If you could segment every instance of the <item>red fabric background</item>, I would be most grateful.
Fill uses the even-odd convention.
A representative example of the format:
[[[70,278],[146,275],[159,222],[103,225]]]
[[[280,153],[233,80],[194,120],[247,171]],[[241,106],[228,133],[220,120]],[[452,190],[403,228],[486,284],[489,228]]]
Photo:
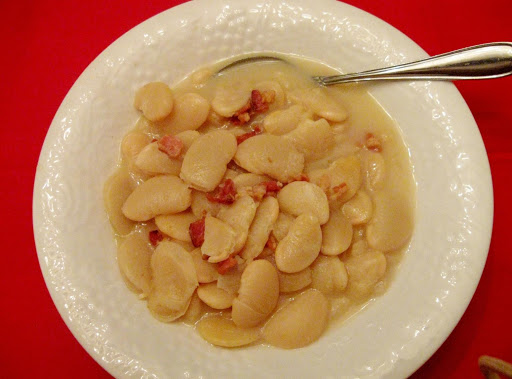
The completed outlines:
[[[109,376],[83,349],[70,333],[54,307],[46,288],[38,264],[32,231],[31,206],[34,176],[39,152],[52,119],[65,95],[82,71],[103,49],[129,29],[153,15],[181,2],[169,0],[138,1],[126,0],[54,1],[50,0],[0,1],[2,49],[0,64],[0,102],[3,116],[0,131],[4,146],[1,150],[1,166],[4,177],[2,188],[2,225],[3,259],[1,279],[1,328],[0,359],[3,377],[101,378]],[[486,353],[512,362],[512,298],[510,294],[512,261],[509,230],[512,205],[510,198],[512,158],[512,99],[510,92],[512,81],[510,77],[505,79],[456,83],[478,123],[488,152],[493,177],[495,201],[494,227],[489,256],[480,284],[472,301],[457,327],[433,357],[417,371],[413,378],[447,377],[454,378],[478,378],[477,357]],[[346,0],[351,4],[378,16],[408,35],[431,55],[471,45],[494,41],[512,41],[512,0],[438,0],[422,1],[400,0]]]

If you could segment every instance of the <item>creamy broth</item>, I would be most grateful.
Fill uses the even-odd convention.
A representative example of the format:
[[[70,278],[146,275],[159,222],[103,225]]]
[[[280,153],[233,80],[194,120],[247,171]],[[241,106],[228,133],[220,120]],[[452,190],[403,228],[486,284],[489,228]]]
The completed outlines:
[[[105,184],[104,199],[118,244],[118,261],[122,276],[128,287],[146,301],[152,314],[162,322],[181,321],[195,326],[202,337],[217,346],[234,347],[261,342],[283,348],[298,348],[316,341],[328,326],[336,325],[364,308],[370,299],[380,295],[388,288],[412,233],[415,198],[415,187],[408,151],[393,120],[361,84],[319,88],[308,75],[334,74],[334,70],[322,64],[291,56],[284,56],[288,63],[278,62],[243,65],[215,74],[229,62],[221,62],[198,70],[170,89],[161,83],[148,85],[135,94],[135,106],[144,113],[122,142],[119,168]],[[305,328],[313,319],[316,327]]]

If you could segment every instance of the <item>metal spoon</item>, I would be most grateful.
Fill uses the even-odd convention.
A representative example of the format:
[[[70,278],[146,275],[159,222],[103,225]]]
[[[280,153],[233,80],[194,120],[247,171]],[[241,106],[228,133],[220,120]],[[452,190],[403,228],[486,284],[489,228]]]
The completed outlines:
[[[512,74],[512,42],[494,42],[465,48],[414,62],[356,73],[331,76],[314,76],[313,78],[318,84],[327,86],[337,84],[362,81],[379,80],[452,80],[487,79],[503,77]],[[236,61],[220,70],[219,73],[238,65],[266,61],[283,61],[283,59],[269,56],[256,56]]]

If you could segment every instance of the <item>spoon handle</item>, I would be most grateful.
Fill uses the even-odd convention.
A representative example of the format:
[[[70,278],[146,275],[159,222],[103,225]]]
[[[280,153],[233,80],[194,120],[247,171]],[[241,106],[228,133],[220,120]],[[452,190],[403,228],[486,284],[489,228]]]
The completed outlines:
[[[454,80],[499,78],[512,74],[512,42],[494,42],[465,48],[414,62],[378,69],[344,75],[312,77],[321,85],[331,85],[350,82],[376,80]]]

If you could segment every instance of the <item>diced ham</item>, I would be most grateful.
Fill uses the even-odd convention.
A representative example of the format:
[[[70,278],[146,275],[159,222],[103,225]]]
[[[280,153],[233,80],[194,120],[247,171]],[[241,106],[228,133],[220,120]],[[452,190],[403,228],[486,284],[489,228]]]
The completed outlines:
[[[260,202],[267,193],[266,186],[259,183],[261,184],[253,185],[248,194],[256,201]]]
[[[191,223],[189,226],[189,232],[191,239],[192,243],[195,247],[199,247],[203,244],[204,240],[205,224],[205,219],[203,216],[203,218]]]
[[[248,100],[246,104],[238,110],[235,112],[231,118],[231,122],[236,125],[242,125],[246,123],[250,120],[251,104],[250,100]]]
[[[269,238],[266,243],[266,247],[272,250],[273,251],[275,251],[277,247],[278,243],[278,242],[274,235],[272,234],[270,234]]]
[[[183,149],[184,144],[182,140],[172,135],[166,135],[158,140],[158,149],[163,152],[166,153],[169,157],[174,159],[179,157]]]
[[[248,100],[245,105],[240,108],[237,112],[235,112],[234,116],[238,116],[244,113],[246,113],[250,111],[251,109],[251,102],[252,101]]]
[[[251,108],[256,112],[263,112],[267,111],[269,107],[268,103],[265,102],[263,97],[260,91],[254,89],[251,93]]]
[[[258,90],[252,90],[250,100],[246,104],[233,114],[230,120],[233,124],[238,125],[242,125],[250,121],[251,116],[256,113],[260,113],[265,112],[269,109],[269,104],[274,102],[276,94],[273,90],[261,92]]]
[[[154,246],[157,246],[159,242],[163,240],[163,234],[158,230],[153,230],[148,233],[149,235],[149,239],[150,243]]]
[[[267,195],[269,192],[278,192],[283,186],[284,185],[280,182],[276,181],[267,181],[267,182],[260,183],[265,186],[266,191]]]
[[[382,150],[382,146],[381,142],[376,136],[369,132],[366,136],[366,140],[365,145],[369,151],[370,150],[377,152],[381,152]]]
[[[222,261],[217,264],[217,270],[219,274],[224,275],[231,269],[237,266],[237,261],[234,257],[230,256],[226,260]]]
[[[209,201],[224,204],[230,204],[234,202],[236,197],[236,189],[233,180],[228,179],[223,183],[212,193],[207,193],[206,196]]]
[[[253,186],[250,192],[251,197],[256,201],[261,201],[264,196],[269,195],[275,195],[283,186],[282,182],[274,181],[266,181],[268,182],[263,182]]]
[[[240,135],[236,137],[237,143],[239,145],[247,139],[262,133],[262,129],[258,126],[255,126],[253,130],[253,131]]]

